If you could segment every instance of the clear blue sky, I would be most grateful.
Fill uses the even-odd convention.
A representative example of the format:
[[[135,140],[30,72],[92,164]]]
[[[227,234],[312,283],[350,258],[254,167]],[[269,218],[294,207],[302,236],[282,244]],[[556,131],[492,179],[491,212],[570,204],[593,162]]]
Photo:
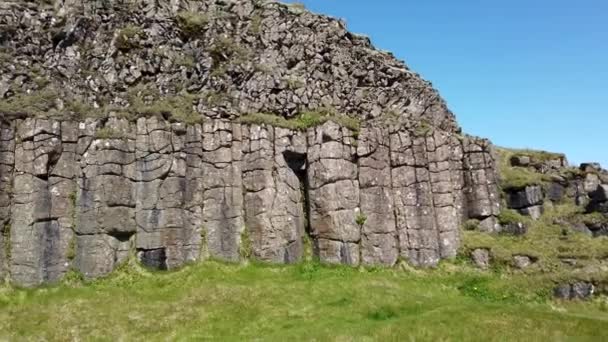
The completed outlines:
[[[495,144],[509,147],[534,148],[566,153],[573,164],[588,161],[598,161],[608,168],[608,0],[373,0],[298,0],[312,11],[346,19],[350,31],[369,35],[376,47],[393,52],[412,69],[434,84],[456,115],[460,124],[467,133],[491,138]]]

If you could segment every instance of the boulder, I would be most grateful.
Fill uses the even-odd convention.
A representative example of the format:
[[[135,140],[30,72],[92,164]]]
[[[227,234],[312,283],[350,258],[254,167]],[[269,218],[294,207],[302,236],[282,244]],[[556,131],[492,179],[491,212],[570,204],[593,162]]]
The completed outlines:
[[[536,258],[524,255],[515,255],[513,258],[513,266],[519,269],[524,269],[528,267],[533,264],[536,260]]]
[[[542,215],[544,211],[544,207],[541,205],[535,205],[537,206],[532,206],[520,209],[517,211],[523,215],[531,217],[534,220],[539,220]]]
[[[531,158],[529,156],[525,155],[514,155],[516,156],[512,156],[510,160],[511,166],[523,167],[527,167],[530,166],[531,162]]]
[[[508,194],[507,200],[509,208],[516,209],[521,209],[529,207],[538,205],[543,203],[543,192],[541,186],[528,186],[523,189],[511,191]]]
[[[481,269],[485,270],[489,268],[490,267],[491,259],[491,254],[489,250],[487,249],[480,248],[472,251],[471,254],[472,261],[474,262],[475,266]]]
[[[583,300],[590,299],[594,295],[595,291],[595,287],[592,283],[579,281],[572,283],[566,283],[558,285],[554,290],[554,297],[558,299],[567,300]]]
[[[528,232],[528,228],[527,225],[521,222],[512,222],[514,223],[510,223],[503,225],[502,226],[502,233],[507,234],[518,236],[520,236],[524,235]]]

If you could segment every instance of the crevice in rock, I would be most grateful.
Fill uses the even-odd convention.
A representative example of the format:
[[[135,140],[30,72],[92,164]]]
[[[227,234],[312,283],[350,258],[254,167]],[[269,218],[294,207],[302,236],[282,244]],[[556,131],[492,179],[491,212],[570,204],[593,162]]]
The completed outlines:
[[[138,249],[138,257],[141,263],[146,267],[159,270],[168,270],[166,252],[165,248],[157,248],[155,249]]]
[[[307,172],[308,168],[307,153],[299,153],[287,150],[283,152],[283,156],[288,166],[294,173],[298,179],[300,185],[302,212],[304,216],[303,221],[304,227],[301,233],[306,235],[304,236],[312,241],[310,222],[310,202],[309,191],[310,189]]]

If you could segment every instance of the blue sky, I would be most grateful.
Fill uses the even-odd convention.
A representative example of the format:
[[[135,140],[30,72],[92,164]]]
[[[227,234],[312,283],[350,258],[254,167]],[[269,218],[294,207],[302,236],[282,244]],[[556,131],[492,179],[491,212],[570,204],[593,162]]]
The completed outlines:
[[[389,50],[438,88],[466,132],[492,139],[495,144],[510,147],[542,149],[566,153],[572,163],[598,161],[608,168],[608,0],[435,0],[414,1],[406,0],[300,0],[309,10],[345,19],[350,31],[370,36],[375,46],[381,49]]]

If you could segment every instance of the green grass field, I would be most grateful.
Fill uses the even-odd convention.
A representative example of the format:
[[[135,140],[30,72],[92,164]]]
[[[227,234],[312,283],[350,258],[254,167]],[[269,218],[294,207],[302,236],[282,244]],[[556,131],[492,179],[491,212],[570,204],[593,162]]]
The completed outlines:
[[[0,287],[0,340],[224,340],[407,341],[515,340],[528,341],[608,340],[608,303],[604,297],[593,301],[572,303],[556,302],[550,299],[550,284],[535,282],[534,277],[476,271],[463,263],[444,263],[438,269],[422,271],[403,266],[392,269],[371,269],[322,266],[311,262],[293,266],[231,265],[210,261],[167,273],[148,272],[132,262],[108,278],[86,284],[74,277],[57,286],[30,290]]]

